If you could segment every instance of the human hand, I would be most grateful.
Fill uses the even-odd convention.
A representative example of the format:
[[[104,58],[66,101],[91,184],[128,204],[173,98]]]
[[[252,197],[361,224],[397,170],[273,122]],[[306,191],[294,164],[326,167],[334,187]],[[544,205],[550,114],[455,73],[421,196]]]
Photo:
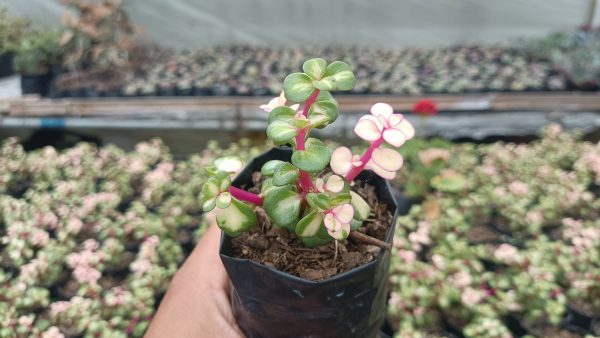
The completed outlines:
[[[168,290],[145,336],[147,338],[162,338],[167,337],[188,338],[212,338],[216,337],[233,338],[244,338],[237,325],[231,307],[229,297],[229,279],[218,254],[221,230],[215,225],[211,225],[172,280]]]

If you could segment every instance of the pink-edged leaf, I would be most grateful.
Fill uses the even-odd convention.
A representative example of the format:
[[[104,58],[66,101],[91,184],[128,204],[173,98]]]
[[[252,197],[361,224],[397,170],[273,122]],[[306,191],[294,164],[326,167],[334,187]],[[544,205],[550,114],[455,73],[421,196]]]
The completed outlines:
[[[387,148],[378,148],[373,151],[372,156],[372,161],[378,165],[378,166],[387,171],[397,171],[402,167],[403,163],[403,159],[399,152],[395,150]]]
[[[376,174],[385,179],[391,180],[395,178],[396,174],[396,172],[394,172],[388,171],[378,166],[374,161],[370,160],[365,166],[366,170],[367,169],[373,170]]]
[[[332,213],[327,213],[325,216],[323,221],[326,228],[331,231],[338,231],[341,227],[342,224],[336,219]]]
[[[335,173],[343,176],[351,170],[352,166],[351,159],[352,161],[352,153],[349,148],[345,147],[338,147],[332,154],[330,164],[332,170]]]
[[[291,109],[295,111],[299,111],[298,110],[300,106],[299,104],[295,104],[289,107],[291,108]]]
[[[344,182],[342,178],[337,175],[333,175],[327,179],[326,190],[331,191],[329,192],[337,193],[343,190],[344,186]]]
[[[342,223],[349,223],[352,219],[354,215],[354,207],[349,203],[345,204],[343,204],[336,207],[332,210],[333,213],[338,221]]]
[[[381,129],[377,122],[376,122],[369,116],[365,116],[360,119],[355,126],[354,131],[357,136],[367,141],[375,141],[381,137]]]
[[[395,127],[401,123],[404,119],[404,116],[401,114],[393,114],[389,117],[388,122],[390,127]]]
[[[279,106],[279,99],[280,98],[276,97],[272,99],[266,104],[261,105],[258,107],[266,112],[270,112],[275,108]]]
[[[389,116],[393,114],[393,107],[386,103],[377,103],[372,106],[370,110],[371,114],[375,115],[376,116],[382,116],[386,118],[386,119],[390,117]]]
[[[352,160],[352,166],[358,167],[362,165],[361,157],[358,155],[353,155]]]
[[[399,147],[403,145],[406,141],[407,139],[405,134],[401,131],[397,129],[395,129],[389,128],[391,129],[386,129],[383,133],[383,137],[386,142],[391,145],[395,147]]]
[[[415,130],[413,126],[408,120],[404,119],[394,128],[401,131],[405,134],[406,138],[406,140],[409,140],[413,138],[415,134]]]
[[[315,186],[318,192],[324,192],[325,190],[325,184],[323,179],[321,178],[317,178],[315,182]]]
[[[340,226],[338,230],[334,231],[327,229],[328,234],[333,238],[336,240],[340,241],[346,239],[350,232],[351,228],[350,224],[348,223],[344,223],[346,224],[340,224]]]

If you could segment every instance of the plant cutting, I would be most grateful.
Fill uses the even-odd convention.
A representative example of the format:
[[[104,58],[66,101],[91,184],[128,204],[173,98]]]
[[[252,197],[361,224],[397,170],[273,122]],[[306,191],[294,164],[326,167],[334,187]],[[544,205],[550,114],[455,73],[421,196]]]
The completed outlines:
[[[232,176],[242,169],[242,162],[234,157],[222,157],[205,169],[210,176],[200,193],[200,202],[204,211],[216,210],[217,223],[224,233],[221,246],[221,256],[234,288],[232,303],[239,326],[248,337],[303,336],[326,337],[374,337],[379,331],[385,312],[385,283],[393,229],[392,220],[396,207],[385,180],[393,179],[404,162],[397,149],[414,136],[414,127],[400,114],[395,114],[392,107],[384,103],[377,103],[371,109],[371,113],[360,118],[354,129],[358,137],[370,143],[362,154],[353,154],[348,147],[340,147],[332,151],[321,141],[308,135],[315,129],[321,129],[334,122],[339,114],[339,107],[331,91],[352,89],[357,80],[348,64],[338,61],[328,64],[322,59],[310,59],[303,64],[303,72],[289,74],[283,83],[284,95],[264,107],[270,109],[266,136],[277,145],[290,144],[291,148],[277,148],[258,157],[232,181]],[[287,107],[286,101],[303,105],[299,107]]]

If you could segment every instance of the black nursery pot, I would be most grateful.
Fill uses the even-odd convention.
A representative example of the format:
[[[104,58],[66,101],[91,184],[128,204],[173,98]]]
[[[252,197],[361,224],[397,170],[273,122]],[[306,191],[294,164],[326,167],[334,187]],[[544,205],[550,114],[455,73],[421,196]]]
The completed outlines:
[[[220,256],[232,283],[232,306],[238,325],[248,338],[269,337],[298,337],[325,338],[344,337],[369,338],[377,336],[385,318],[388,272],[390,260],[390,251],[382,250],[375,260],[351,270],[321,281],[312,281],[288,274],[247,259],[233,258],[231,238],[223,233],[221,240]],[[392,243],[395,221],[397,217],[397,207],[388,182],[370,172],[364,172],[357,178],[374,186],[379,201],[388,205],[389,211],[395,216],[386,236],[387,243]],[[288,148],[275,148],[254,159],[238,176],[233,182],[233,186],[240,187],[251,184],[251,174],[259,170],[265,162],[275,159],[289,161],[293,152]]]
[[[7,53],[0,54],[0,78],[3,77],[10,76],[15,74],[15,69],[14,71],[13,63],[14,53],[10,52],[5,52]]]
[[[38,94],[41,96],[47,96],[51,80],[51,76],[50,72],[45,74],[35,75],[21,75],[21,88],[23,94]]]

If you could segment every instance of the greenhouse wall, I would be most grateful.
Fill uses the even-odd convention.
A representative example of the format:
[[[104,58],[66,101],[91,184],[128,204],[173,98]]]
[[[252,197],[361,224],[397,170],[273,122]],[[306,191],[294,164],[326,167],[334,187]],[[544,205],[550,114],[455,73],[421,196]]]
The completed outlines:
[[[242,44],[269,46],[298,46],[327,45],[332,43],[356,46],[384,46],[388,47],[453,45],[458,44],[511,42],[519,38],[543,35],[553,31],[570,28],[583,24],[588,16],[589,2],[568,0],[514,0],[492,1],[470,0],[375,0],[371,1],[357,0],[201,0],[124,0],[133,21],[142,28],[145,35],[163,46],[189,48],[219,45]],[[0,0],[0,5],[6,6],[14,13],[28,16],[38,22],[57,25],[64,8],[58,1],[42,0]],[[597,25],[600,20],[600,6],[596,6],[594,21]]]

